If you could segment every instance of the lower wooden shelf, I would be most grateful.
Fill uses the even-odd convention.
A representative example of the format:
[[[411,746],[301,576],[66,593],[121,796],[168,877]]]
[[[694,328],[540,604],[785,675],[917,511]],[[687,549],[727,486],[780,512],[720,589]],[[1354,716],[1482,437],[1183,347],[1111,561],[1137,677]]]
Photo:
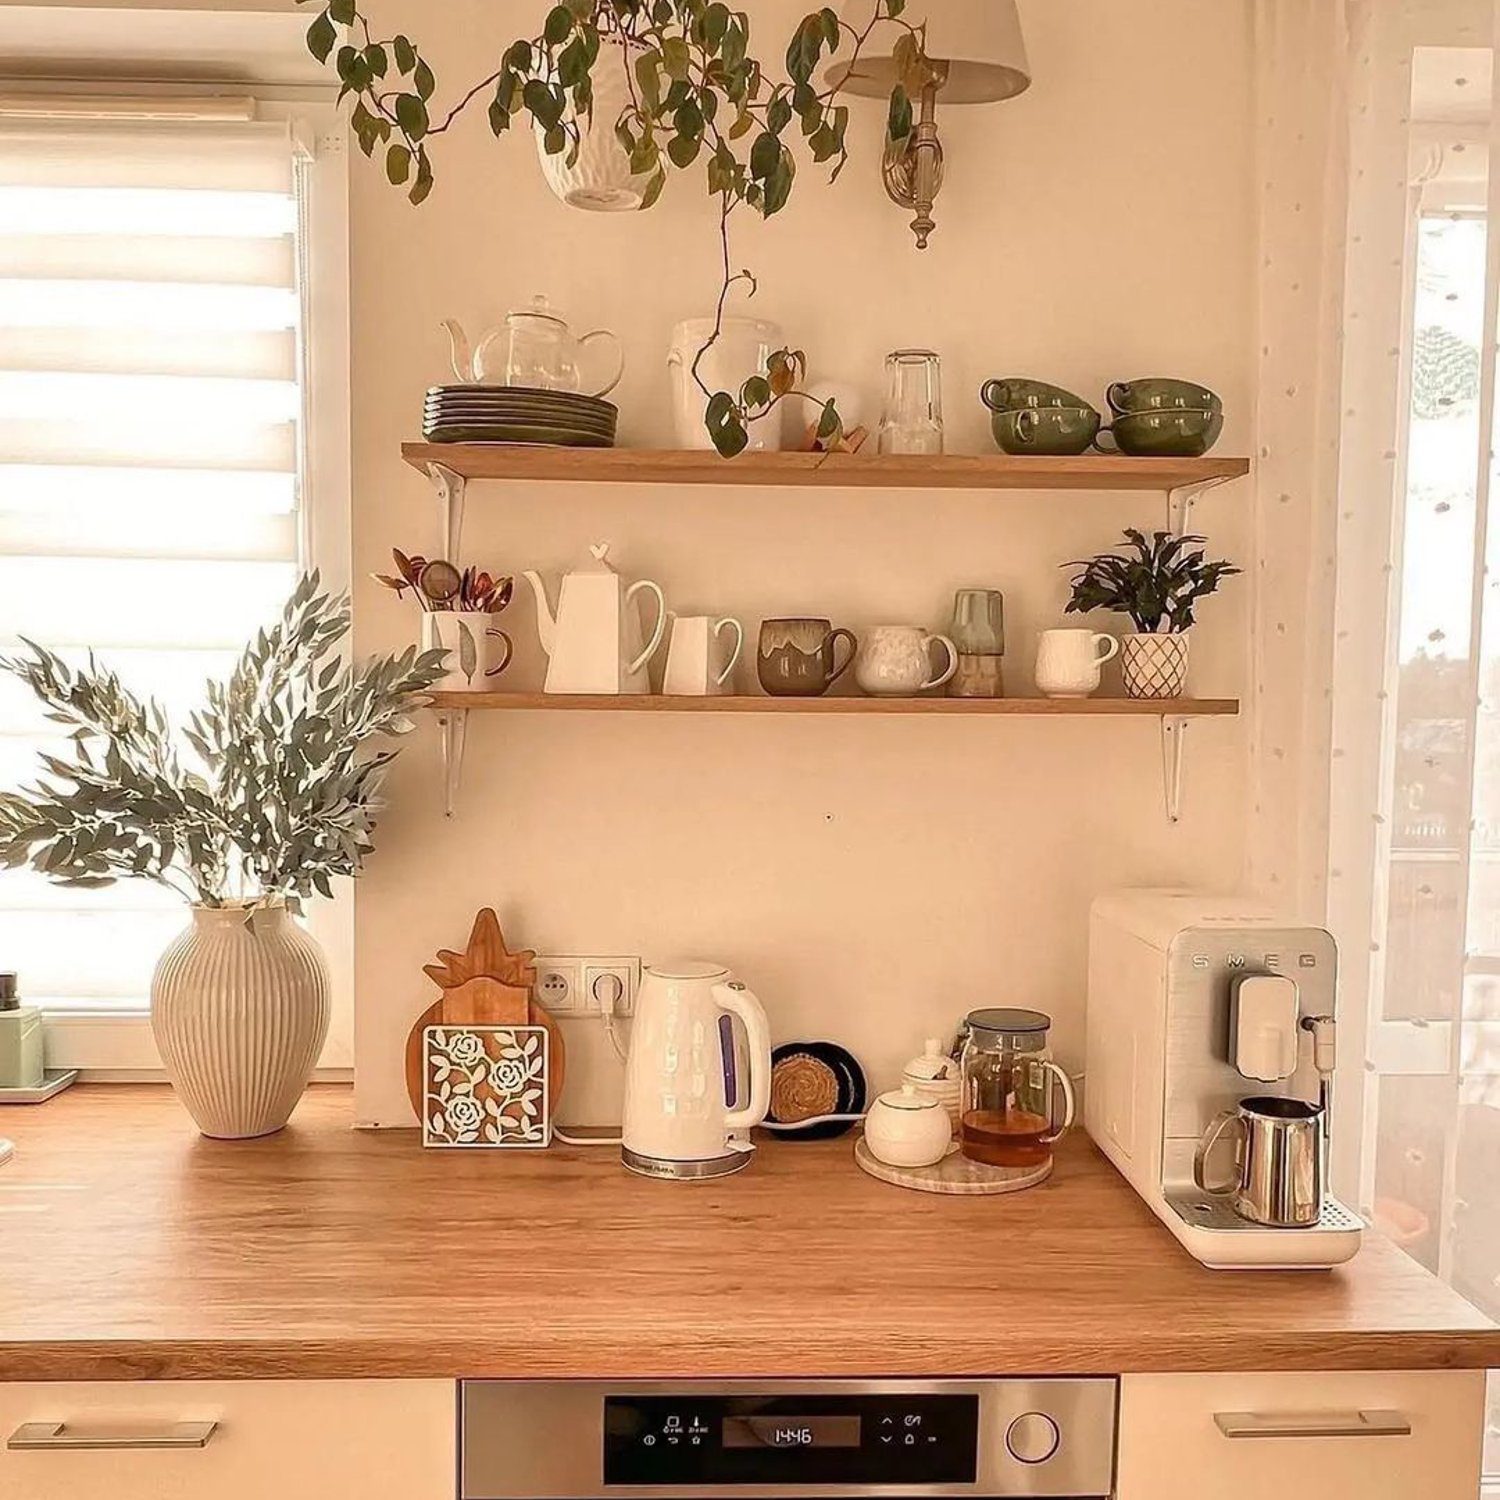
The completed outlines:
[[[626,712],[631,713],[741,713],[984,716],[1079,716],[1177,718],[1237,715],[1240,706],[1237,699],[1138,699],[1116,698],[1058,699],[1036,698],[970,699],[930,697],[894,698],[835,696],[816,698],[759,696],[569,695],[522,692],[438,692],[429,695],[431,706],[437,710]]]

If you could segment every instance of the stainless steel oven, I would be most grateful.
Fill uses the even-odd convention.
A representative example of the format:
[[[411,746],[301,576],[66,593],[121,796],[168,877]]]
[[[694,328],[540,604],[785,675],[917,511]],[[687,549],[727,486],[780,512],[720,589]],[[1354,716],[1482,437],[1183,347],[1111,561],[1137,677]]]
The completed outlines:
[[[719,1496],[761,1500],[814,1500],[818,1497],[1055,1497],[1059,1500],[1101,1500],[1112,1493],[1118,1383],[1105,1377],[972,1380],[838,1380],[674,1382],[464,1381],[460,1407],[460,1500],[696,1500]]]

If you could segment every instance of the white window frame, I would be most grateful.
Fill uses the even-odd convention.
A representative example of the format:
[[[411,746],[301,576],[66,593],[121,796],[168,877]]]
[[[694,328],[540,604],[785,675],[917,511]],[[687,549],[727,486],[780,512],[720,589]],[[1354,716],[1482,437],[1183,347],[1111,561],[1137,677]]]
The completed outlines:
[[[307,564],[320,569],[325,585],[336,591],[349,589],[351,574],[351,448],[347,137],[331,90],[298,87],[249,87],[239,83],[230,92],[255,99],[257,119],[287,122],[301,154],[295,187],[305,206],[300,247],[299,283],[303,301],[301,369],[303,396],[299,490],[300,551]],[[46,1035],[48,1066],[78,1068],[86,1079],[123,1082],[157,1079],[163,1074],[148,1015],[78,1011],[48,1015]],[[350,1079],[353,1067],[354,881],[336,880],[333,900],[313,902],[307,923],[326,954],[331,980],[331,1025],[316,1076],[326,1079]],[[85,89],[92,97],[203,97],[205,85],[89,81]],[[0,79],[0,88],[9,94],[78,94],[84,84]]]

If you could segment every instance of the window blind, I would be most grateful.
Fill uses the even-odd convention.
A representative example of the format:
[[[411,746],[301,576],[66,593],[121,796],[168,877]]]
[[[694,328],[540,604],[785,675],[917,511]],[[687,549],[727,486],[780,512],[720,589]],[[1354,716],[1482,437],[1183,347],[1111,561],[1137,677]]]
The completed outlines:
[[[0,651],[28,637],[77,659],[92,650],[139,693],[155,693],[178,717],[199,700],[204,679],[225,672],[247,635],[278,611],[300,560],[299,477],[303,399],[298,158],[287,126],[241,122],[0,119]],[[29,872],[0,872],[0,969],[18,970],[26,998],[54,1012],[144,1012],[153,962],[184,920],[178,898],[140,881],[93,892],[61,890]],[[34,780],[36,751],[62,748],[30,694],[8,675],[0,677],[0,787]]]

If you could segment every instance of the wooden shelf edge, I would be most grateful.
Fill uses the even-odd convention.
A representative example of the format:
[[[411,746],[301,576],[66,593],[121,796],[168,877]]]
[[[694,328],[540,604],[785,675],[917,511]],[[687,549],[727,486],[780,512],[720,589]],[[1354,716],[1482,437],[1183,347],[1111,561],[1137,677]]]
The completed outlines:
[[[558,712],[844,714],[926,716],[1144,717],[1149,718],[1235,716],[1239,711],[1238,699],[1180,699],[1142,700],[1121,698],[1059,699],[1029,698],[978,699],[837,697],[805,698],[758,696],[684,697],[657,695],[556,695],[516,692],[438,692],[427,695],[433,710],[528,711]]]
[[[425,473],[430,465],[440,465],[468,480],[494,479],[539,482],[584,482],[841,488],[1160,491],[1218,484],[1249,474],[1249,458],[1211,456],[1197,459],[1135,458],[1112,455],[1036,457],[999,454],[895,455],[864,454],[748,453],[727,461],[708,451],[567,448],[497,444],[442,444],[409,442],[402,445],[403,460]]]

